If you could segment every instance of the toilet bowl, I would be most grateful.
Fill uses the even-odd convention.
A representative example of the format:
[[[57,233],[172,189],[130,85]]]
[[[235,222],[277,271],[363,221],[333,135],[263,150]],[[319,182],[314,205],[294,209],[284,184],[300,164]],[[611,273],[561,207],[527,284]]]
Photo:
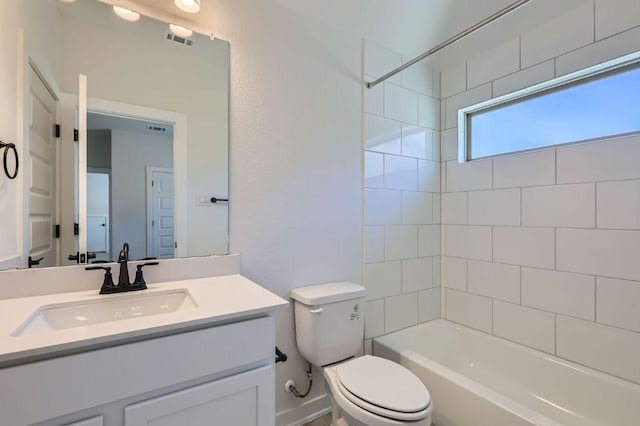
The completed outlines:
[[[348,426],[380,426],[397,425],[430,426],[432,406],[429,392],[419,379],[404,367],[385,359],[367,355],[334,365],[323,368],[323,375],[328,385],[332,402],[333,421],[334,425],[339,424],[338,419],[343,418]]]
[[[327,383],[332,403],[332,426],[378,426],[397,425],[430,426],[432,407],[430,395],[424,384],[406,368],[389,360],[369,355],[353,358],[361,350],[364,336],[364,316],[365,288],[355,283],[340,282],[293,289],[290,296],[294,299],[297,347],[304,358],[314,365],[323,368],[323,375]]]

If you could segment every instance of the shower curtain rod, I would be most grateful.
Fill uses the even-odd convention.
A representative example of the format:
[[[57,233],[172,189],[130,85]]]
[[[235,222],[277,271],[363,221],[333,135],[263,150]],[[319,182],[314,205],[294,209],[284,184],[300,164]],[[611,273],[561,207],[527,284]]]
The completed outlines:
[[[472,26],[448,39],[408,62],[398,67],[375,80],[366,83],[366,88],[372,88],[380,83],[433,54],[487,25],[527,3],[532,0],[518,0]]]

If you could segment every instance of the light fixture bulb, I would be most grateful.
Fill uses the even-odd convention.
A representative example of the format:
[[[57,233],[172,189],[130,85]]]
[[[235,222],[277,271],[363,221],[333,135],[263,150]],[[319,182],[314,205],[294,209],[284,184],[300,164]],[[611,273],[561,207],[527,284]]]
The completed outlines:
[[[131,10],[117,6],[114,5],[113,8],[114,12],[121,18],[127,21],[131,22],[135,22],[139,20],[140,16],[140,14]]]
[[[177,25],[173,24],[169,24],[170,31],[175,35],[181,37],[186,38],[190,37],[193,33],[194,32],[190,29]]]
[[[73,3],[77,0],[58,0],[62,3]]]
[[[200,10],[200,0],[174,0],[176,6],[183,11],[190,13],[198,13]]]

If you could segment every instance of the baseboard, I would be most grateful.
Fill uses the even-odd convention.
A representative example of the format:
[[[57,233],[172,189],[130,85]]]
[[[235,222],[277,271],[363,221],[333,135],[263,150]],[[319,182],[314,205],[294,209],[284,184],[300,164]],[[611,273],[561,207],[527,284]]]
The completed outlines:
[[[323,394],[305,402],[296,408],[281,411],[276,414],[276,426],[300,426],[330,412],[331,410],[331,404],[327,394]]]

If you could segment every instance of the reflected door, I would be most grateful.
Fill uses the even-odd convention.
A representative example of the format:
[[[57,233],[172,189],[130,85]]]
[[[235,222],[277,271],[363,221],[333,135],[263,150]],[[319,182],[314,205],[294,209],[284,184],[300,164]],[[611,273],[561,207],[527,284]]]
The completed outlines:
[[[58,261],[57,245],[54,232],[56,220],[56,137],[54,132],[57,114],[57,100],[33,69],[29,68],[28,124],[28,167],[25,179],[28,204],[27,215],[27,257],[32,260],[28,266],[33,267],[56,266]]]
[[[175,247],[174,218],[174,174],[172,169],[149,167],[147,169],[147,187],[148,195],[147,215],[150,222],[147,227],[147,256],[159,258],[173,258]]]
[[[96,255],[95,260],[114,260],[110,254],[110,175],[107,173],[93,173],[87,173],[87,251]]]

